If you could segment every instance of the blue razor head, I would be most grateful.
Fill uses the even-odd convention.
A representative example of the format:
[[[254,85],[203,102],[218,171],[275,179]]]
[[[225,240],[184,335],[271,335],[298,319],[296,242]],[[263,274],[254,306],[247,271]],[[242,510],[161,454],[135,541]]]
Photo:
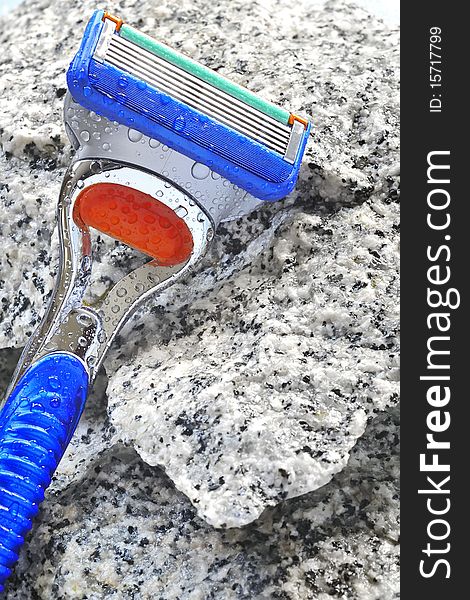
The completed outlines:
[[[79,51],[74,58],[67,73],[68,87],[75,101],[100,115],[134,129],[205,165],[260,200],[274,201],[283,198],[294,188],[310,130],[310,123],[262,100],[254,94],[232,83],[206,68],[127,26],[122,27],[122,21],[100,10],[94,13],[86,28]]]

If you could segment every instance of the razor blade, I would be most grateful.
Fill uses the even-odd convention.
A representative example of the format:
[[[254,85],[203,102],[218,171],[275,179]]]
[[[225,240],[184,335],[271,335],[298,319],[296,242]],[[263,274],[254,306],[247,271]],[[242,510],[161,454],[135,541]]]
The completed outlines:
[[[102,11],[96,11],[88,24],[80,49],[71,64],[67,76],[69,88],[75,101],[98,114],[139,131],[206,166],[261,200],[278,200],[286,196],[295,186],[311,125],[304,119],[274,105],[198,63]]]

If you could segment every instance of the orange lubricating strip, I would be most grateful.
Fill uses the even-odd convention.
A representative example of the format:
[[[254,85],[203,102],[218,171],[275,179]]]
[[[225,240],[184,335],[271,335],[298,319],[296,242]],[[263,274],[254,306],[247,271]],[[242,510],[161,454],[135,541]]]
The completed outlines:
[[[294,121],[297,121],[303,124],[305,128],[308,126],[308,121],[305,119],[299,116],[292,114],[291,113],[288,120],[288,124],[291,125],[293,125]]]
[[[123,24],[123,20],[120,18],[114,16],[107,12],[105,12],[102,20],[108,19],[116,24],[116,30],[118,33]]]
[[[103,183],[90,186],[80,193],[74,208],[74,220],[79,226],[88,225],[156,259],[162,266],[171,266],[184,262],[190,257],[193,247],[192,235],[184,220],[177,216],[174,211],[148,194],[119,184]]]

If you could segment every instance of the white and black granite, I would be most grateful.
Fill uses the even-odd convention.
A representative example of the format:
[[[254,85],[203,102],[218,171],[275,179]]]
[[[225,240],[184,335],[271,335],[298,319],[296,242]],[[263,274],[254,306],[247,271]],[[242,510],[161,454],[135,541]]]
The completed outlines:
[[[368,421],[397,402],[398,252],[398,34],[353,5],[337,0],[316,7],[307,0],[192,2],[122,0],[108,7],[132,23],[287,108],[312,117],[314,131],[296,191],[286,201],[265,207],[246,219],[224,226],[199,274],[151,303],[126,329],[105,365],[109,382],[101,378],[45,503],[42,517],[8,592],[8,598],[172,598],[392,599],[397,593],[396,463],[389,459],[395,442],[394,417],[381,417],[367,430]],[[0,307],[0,348],[21,348],[40,317],[52,285],[57,255],[54,207],[69,151],[61,121],[66,67],[95,3],[88,0],[35,0],[0,21]],[[137,259],[114,243],[99,237],[102,258],[95,266],[95,294],[99,294]],[[3,350],[6,374],[18,354]]]
[[[154,325],[130,334],[120,355],[133,357],[111,377],[108,393],[109,415],[121,439],[135,446],[146,463],[163,466],[175,485],[192,500],[200,515],[215,526],[241,526],[257,518],[265,507],[322,486],[347,463],[350,449],[363,432],[369,417],[397,400],[396,321],[397,268],[392,215],[394,209],[370,203],[323,219],[303,208],[288,218],[262,253],[254,253],[248,265],[226,279],[217,282],[189,307],[178,298],[169,302],[172,308],[163,321],[157,312]],[[139,342],[144,331],[149,343]],[[363,234],[352,237],[351,230]]]
[[[49,496],[9,585],[8,600],[43,599],[66,600],[114,598],[119,600],[158,599],[234,599],[323,600],[338,598],[353,600],[391,600],[398,597],[398,492],[399,470],[397,413],[393,411],[375,419],[353,450],[348,466],[327,486],[299,498],[282,502],[246,527],[223,530],[213,528],[198,517],[195,509],[187,499],[158,468],[147,466],[130,447],[115,446],[88,464],[73,483]]]

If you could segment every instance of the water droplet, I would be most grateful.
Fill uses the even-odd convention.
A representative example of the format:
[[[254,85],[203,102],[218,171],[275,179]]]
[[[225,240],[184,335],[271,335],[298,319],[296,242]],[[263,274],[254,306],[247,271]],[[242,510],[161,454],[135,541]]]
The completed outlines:
[[[144,291],[145,290],[145,286],[141,283],[136,283],[134,287],[137,292],[140,293]]]
[[[158,141],[152,138],[150,138],[149,141],[149,146],[152,148],[156,148],[161,144]]]
[[[83,141],[88,142],[90,138],[90,135],[88,131],[87,130],[83,130],[80,132],[80,136]]]
[[[50,401],[50,403],[51,407],[55,408],[59,407],[61,403],[61,399],[57,396],[53,396]]]
[[[96,113],[94,111],[90,111],[89,115],[91,120],[92,120],[95,122],[100,122],[101,120],[101,116],[100,116]]]
[[[131,142],[137,142],[141,140],[143,136],[144,135],[140,132],[134,129],[129,129],[128,132],[128,137]]]
[[[127,292],[126,288],[122,287],[121,287],[117,289],[116,294],[119,297],[124,297],[127,293]]]
[[[60,389],[61,385],[59,380],[57,376],[50,376],[48,379],[49,386],[52,390],[56,390]]]
[[[162,227],[164,229],[168,229],[171,227],[171,223],[170,222],[166,217],[161,216],[159,217],[159,221],[160,227]]]
[[[180,115],[174,119],[173,126],[175,131],[181,131],[185,128],[186,122],[184,117]]]
[[[205,165],[201,163],[195,162],[192,167],[191,169],[191,173],[194,178],[200,180],[206,179],[209,175],[210,173],[210,169]]]
[[[121,88],[125,88],[127,87],[129,82],[128,81],[126,77],[121,76],[118,81],[118,86]]]
[[[107,151],[110,150],[110,144],[106,142],[102,145],[103,150]]]
[[[93,322],[93,320],[91,316],[85,313],[78,313],[76,317],[77,322],[85,326],[90,326]]]
[[[159,197],[163,197],[163,192],[160,190],[159,190],[156,192],[156,196]]]
[[[80,336],[78,339],[78,344],[83,347],[86,347],[88,345],[88,341],[87,340],[84,336]]]
[[[116,314],[117,313],[121,310],[120,309],[119,305],[116,305],[116,304],[111,307],[111,311]]]
[[[107,337],[105,332],[104,331],[100,331],[97,336],[98,341],[102,344],[103,343],[106,341]]]
[[[188,211],[184,206],[180,205],[173,211],[181,218],[183,218],[187,216],[188,215]]]
[[[217,173],[213,171],[211,173],[212,180],[213,179],[215,180],[220,179],[221,176]]]
[[[23,513],[20,509],[19,503],[17,502],[12,502],[9,507],[8,511],[14,521],[18,521],[18,516]]]
[[[92,356],[87,357],[86,361],[89,367],[93,367],[96,363],[97,360],[95,356],[91,355]]]
[[[89,86],[85,86],[83,89],[83,92],[84,96],[88,97],[92,95],[92,90]]]
[[[84,187],[84,183],[83,180],[78,180],[76,184],[79,189],[82,189]]]

